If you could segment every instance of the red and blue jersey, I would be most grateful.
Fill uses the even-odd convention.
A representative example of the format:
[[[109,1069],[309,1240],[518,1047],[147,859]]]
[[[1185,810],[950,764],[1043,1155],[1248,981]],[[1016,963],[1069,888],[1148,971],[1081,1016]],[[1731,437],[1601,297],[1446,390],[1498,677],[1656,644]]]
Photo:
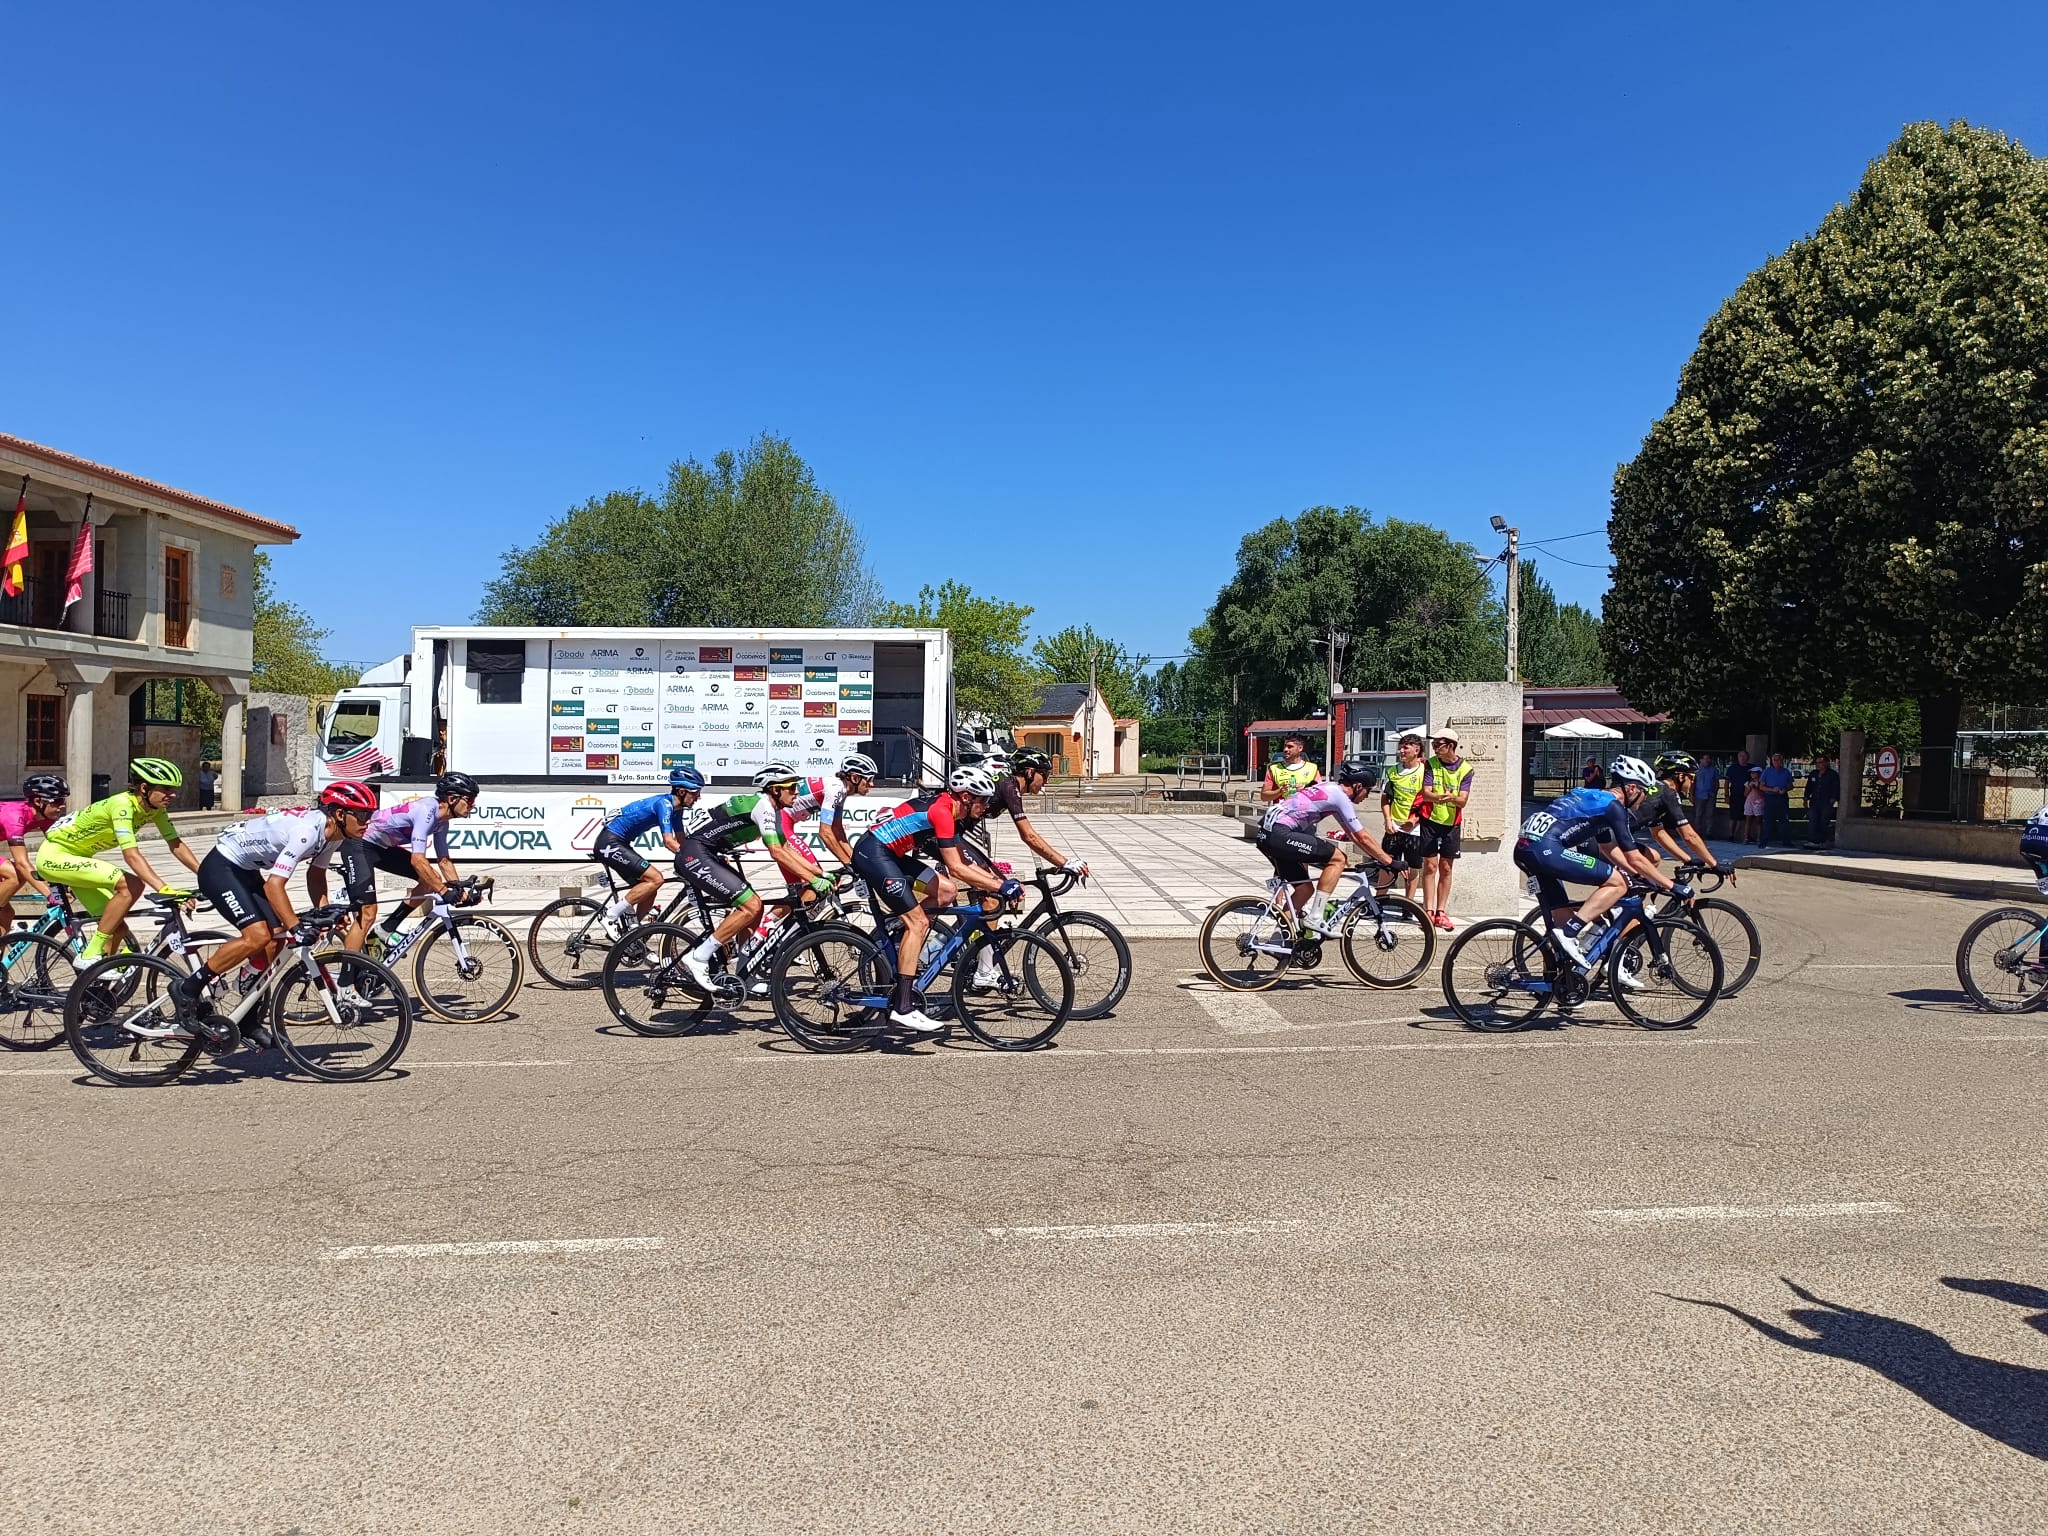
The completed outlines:
[[[917,797],[898,806],[874,826],[867,835],[876,838],[894,854],[900,856],[956,845],[961,827],[956,821],[953,797],[948,791],[940,790]]]

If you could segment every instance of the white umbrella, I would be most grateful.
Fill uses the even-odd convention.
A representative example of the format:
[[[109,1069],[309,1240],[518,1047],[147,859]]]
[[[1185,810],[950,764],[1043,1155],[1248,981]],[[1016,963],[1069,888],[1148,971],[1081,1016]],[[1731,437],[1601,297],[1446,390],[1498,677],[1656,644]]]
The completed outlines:
[[[1593,721],[1585,717],[1576,717],[1561,724],[1545,729],[1543,734],[1546,738],[1569,739],[1622,739],[1624,735],[1622,731]]]

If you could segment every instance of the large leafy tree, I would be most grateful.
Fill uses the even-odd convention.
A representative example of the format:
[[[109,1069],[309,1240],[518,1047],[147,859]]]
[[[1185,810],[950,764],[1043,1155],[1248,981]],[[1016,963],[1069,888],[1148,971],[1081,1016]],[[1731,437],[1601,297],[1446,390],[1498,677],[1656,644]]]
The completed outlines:
[[[1031,657],[1044,683],[1085,683],[1090,679],[1092,658],[1095,680],[1109,706],[1118,717],[1143,717],[1147,704],[1146,657],[1133,657],[1122,644],[1096,634],[1091,625],[1070,626],[1034,642]]]
[[[1607,668],[1600,641],[1600,620],[1587,609],[1575,603],[1559,603],[1551,586],[1539,575],[1535,561],[1523,561],[1519,567],[1519,659],[1523,680],[1537,686],[1567,686],[1606,683]]]
[[[477,617],[483,623],[560,625],[801,626],[866,623],[879,596],[858,531],[787,441],[765,434],[739,452],[720,452],[708,467],[693,459],[672,465],[660,497],[622,490],[593,498],[550,524],[537,542],[505,553],[500,577],[488,584]]]
[[[1617,683],[1639,704],[1694,715],[1816,709],[1850,695],[1918,700],[1928,805],[1946,797],[1945,762],[1963,696],[2017,699],[2048,684],[2048,168],[2007,137],[1978,128],[1912,124],[1816,231],[1750,275],[1714,316],[1680,375],[1677,398],[1616,478],[1610,532],[1616,574],[1605,604],[1605,643]]]
[[[1212,639],[1206,624],[1189,632],[1190,654],[1184,659],[1166,661],[1146,677],[1145,746],[1149,754],[1176,756],[1184,753],[1228,751],[1232,747],[1228,675],[1209,654]]]
[[[884,627],[941,628],[951,630],[956,708],[961,715],[978,714],[1001,726],[1032,709],[1038,700],[1035,674],[1024,652],[1026,623],[1033,609],[1028,606],[975,595],[967,585],[951,580],[936,586],[924,585],[914,603],[882,602],[874,609],[873,622]]]

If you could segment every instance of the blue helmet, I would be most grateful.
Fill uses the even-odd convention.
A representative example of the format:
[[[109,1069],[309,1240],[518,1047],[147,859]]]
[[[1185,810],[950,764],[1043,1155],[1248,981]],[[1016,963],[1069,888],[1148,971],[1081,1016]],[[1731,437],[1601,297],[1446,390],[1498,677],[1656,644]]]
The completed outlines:
[[[669,775],[669,784],[672,791],[702,791],[705,785],[705,779],[696,768],[688,766],[673,768]]]

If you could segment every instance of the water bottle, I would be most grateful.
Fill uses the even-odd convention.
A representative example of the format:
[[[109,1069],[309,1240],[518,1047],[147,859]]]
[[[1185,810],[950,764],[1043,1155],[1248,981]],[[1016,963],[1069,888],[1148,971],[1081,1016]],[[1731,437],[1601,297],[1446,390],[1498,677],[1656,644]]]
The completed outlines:
[[[920,971],[929,966],[938,956],[943,948],[944,940],[938,933],[934,932],[928,936],[920,954],[919,965]]]

